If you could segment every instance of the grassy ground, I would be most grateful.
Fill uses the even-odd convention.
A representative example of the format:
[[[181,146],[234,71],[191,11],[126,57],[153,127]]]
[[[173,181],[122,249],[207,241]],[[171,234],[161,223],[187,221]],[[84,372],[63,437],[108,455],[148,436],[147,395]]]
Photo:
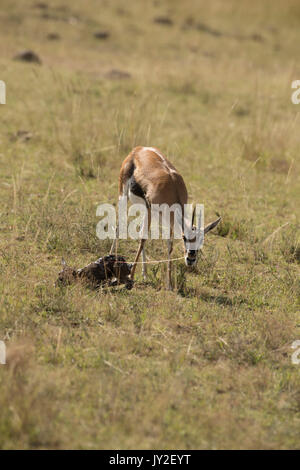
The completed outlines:
[[[8,365],[0,367],[0,448],[183,448],[260,448],[300,448],[300,366],[291,364],[292,342],[300,338],[299,151],[299,106],[291,104],[291,80],[300,79],[299,51],[300,31],[300,9],[298,0],[164,1],[50,1],[47,6],[33,0],[0,0],[0,79],[7,83],[7,105],[0,105],[0,338],[7,343]],[[223,215],[223,223],[215,234],[207,238],[197,272],[187,273],[179,261],[176,266],[177,291],[166,292],[164,267],[152,266],[148,284],[142,282],[139,271],[134,289],[92,292],[79,285],[61,289],[53,287],[63,255],[72,266],[80,267],[108,252],[109,243],[96,238],[97,204],[117,201],[117,178],[121,161],[134,145],[155,145],[168,156],[185,178],[192,201],[205,203],[206,223],[215,218],[215,211]],[[42,66],[11,60],[21,49],[33,49],[41,58]],[[150,242],[147,250],[150,260],[165,257],[166,252],[161,242]],[[133,259],[136,243],[123,241],[120,250],[129,260]],[[108,39],[96,39],[94,32],[109,31]],[[168,17],[170,24],[153,21],[158,17]],[[174,256],[181,256],[181,245],[176,242]]]

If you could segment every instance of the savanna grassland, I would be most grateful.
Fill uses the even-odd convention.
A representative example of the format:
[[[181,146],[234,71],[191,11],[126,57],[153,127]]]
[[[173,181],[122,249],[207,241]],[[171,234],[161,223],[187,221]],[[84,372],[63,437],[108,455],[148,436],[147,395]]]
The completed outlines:
[[[291,364],[292,343],[300,337],[300,256],[299,233],[300,105],[291,104],[291,82],[300,78],[300,5],[297,0],[129,1],[70,1],[0,0],[0,78],[7,86],[6,104],[0,106],[0,338],[7,344],[7,365],[0,366],[0,448],[227,449],[294,449],[300,447],[300,365]],[[206,240],[197,270],[187,273],[181,260],[175,263],[175,291],[165,291],[165,265],[150,265],[148,282],[144,282],[138,268],[136,284],[131,291],[118,288],[94,292],[80,285],[63,288],[53,287],[64,257],[70,265],[81,267],[108,252],[110,243],[96,238],[96,208],[100,202],[117,202],[117,179],[121,162],[134,145],[154,145],[170,158],[186,180],[191,202],[204,202],[206,223],[221,214],[224,222]],[[166,248],[160,241],[148,243],[147,255],[150,260],[166,258]],[[12,59],[25,48],[34,51],[43,63],[37,64]],[[120,251],[131,262],[136,249],[136,242],[120,241]],[[175,242],[174,257],[182,256],[181,242]]]

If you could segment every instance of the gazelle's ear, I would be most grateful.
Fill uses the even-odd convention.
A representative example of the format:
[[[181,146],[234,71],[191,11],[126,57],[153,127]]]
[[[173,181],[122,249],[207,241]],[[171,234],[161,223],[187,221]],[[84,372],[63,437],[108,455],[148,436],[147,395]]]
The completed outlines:
[[[213,222],[207,225],[204,229],[204,234],[208,233],[210,231],[218,225],[221,220],[221,217],[220,217]]]

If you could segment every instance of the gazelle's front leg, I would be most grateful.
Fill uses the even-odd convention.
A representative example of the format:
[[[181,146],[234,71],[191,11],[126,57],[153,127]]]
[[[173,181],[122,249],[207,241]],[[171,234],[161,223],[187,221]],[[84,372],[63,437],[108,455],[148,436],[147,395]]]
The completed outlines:
[[[136,269],[136,265],[138,261],[140,255],[144,247],[144,245],[146,241],[146,239],[141,239],[140,242],[138,250],[133,264],[131,270],[131,272],[130,277],[132,281],[134,278],[135,271]]]
[[[142,271],[144,279],[145,279],[146,275],[146,261],[145,250],[144,246],[146,242],[146,238],[142,238],[140,242],[138,250],[133,265],[131,269],[131,274],[130,276],[132,280],[133,280],[136,268],[136,264],[138,261],[139,257],[142,251],[143,262],[142,265]],[[145,237],[148,233],[151,221],[151,217],[150,210],[148,209],[144,219],[143,224],[141,230],[141,235]]]
[[[115,234],[115,239],[114,239],[110,250],[110,254],[116,254],[117,256],[117,246],[119,235],[119,233],[118,220],[117,223]],[[116,253],[115,251],[116,249]]]
[[[115,237],[111,246],[110,253],[110,254],[114,254],[117,255],[118,248],[119,234],[119,214],[117,210],[116,222]],[[119,196],[119,202],[125,197],[124,193],[123,196]]]
[[[142,274],[145,281],[147,278],[147,267],[146,260],[145,247],[143,247],[142,252],[142,262],[143,260],[142,267]]]
[[[167,288],[168,290],[172,290],[172,263],[170,258],[173,248],[173,239],[169,239],[167,240],[168,254],[167,275]]]
[[[121,210],[122,211],[127,210],[127,191],[128,189],[126,185],[124,189],[123,187],[123,192],[120,196],[119,194],[118,204],[118,208],[116,216],[116,222],[115,237],[112,244],[110,251],[110,254],[114,254],[117,255],[119,238],[120,224],[120,215],[119,211]]]

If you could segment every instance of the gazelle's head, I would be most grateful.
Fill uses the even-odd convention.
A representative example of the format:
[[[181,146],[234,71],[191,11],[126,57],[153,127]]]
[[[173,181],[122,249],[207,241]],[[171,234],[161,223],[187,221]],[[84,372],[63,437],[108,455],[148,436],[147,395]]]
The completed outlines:
[[[199,230],[195,226],[191,226],[188,230],[187,227],[182,236],[184,245],[184,252],[185,262],[186,266],[192,267],[196,265],[198,257],[198,253],[201,244],[200,241],[201,234]]]
[[[221,216],[213,222],[204,227],[201,228],[201,217],[199,217],[198,223],[197,227],[194,223],[195,217],[195,210],[194,208],[192,218],[190,222],[185,219],[176,219],[181,221],[182,229],[182,235],[184,247],[184,252],[185,262],[186,266],[191,267],[195,266],[197,264],[198,256],[198,252],[202,247],[204,239],[204,235],[217,226],[221,219]]]

